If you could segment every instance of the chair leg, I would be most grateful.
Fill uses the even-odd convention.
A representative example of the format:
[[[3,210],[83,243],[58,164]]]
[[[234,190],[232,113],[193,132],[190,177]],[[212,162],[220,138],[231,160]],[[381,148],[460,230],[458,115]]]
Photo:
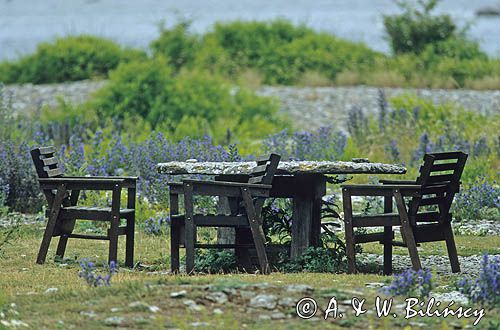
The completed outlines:
[[[352,208],[351,197],[347,188],[343,188],[342,191],[343,197],[344,219],[345,234],[346,246],[346,250],[348,269],[348,274],[356,273],[355,256],[354,235],[353,231],[352,218]]]
[[[443,230],[445,238],[448,254],[453,274],[454,273],[458,273],[461,271],[457,253],[456,245],[455,244],[454,237],[450,222],[447,222],[444,226]]]
[[[171,263],[171,273],[175,273],[179,272],[180,260],[179,256],[180,244],[180,228],[179,224],[172,224],[171,227],[170,233],[171,255],[170,259]]]
[[[384,275],[390,275],[392,272],[392,243],[393,235],[392,226],[384,226],[384,242],[383,240],[384,246],[384,269],[383,271]],[[384,196],[384,213],[392,213],[392,197],[388,196]]]
[[[265,237],[262,226],[262,222],[259,215],[256,214],[255,209],[251,195],[248,188],[241,188],[241,192],[245,209],[247,213],[248,219],[258,258],[262,274],[270,274],[270,268],[265,247]]]
[[[408,214],[404,203],[404,199],[398,189],[394,189],[394,195],[395,199],[401,221],[401,229],[405,239],[411,260],[413,269],[418,270],[422,268],[416,245],[415,239],[413,233],[409,220]]]
[[[134,248],[135,232],[134,234],[135,226],[135,214],[133,214],[127,219],[126,240],[126,254],[125,263],[126,267],[128,267],[132,268],[134,265]]]
[[[196,227],[194,223],[193,196],[193,189],[191,184],[188,183],[184,185],[184,192],[185,196],[184,200],[185,208],[185,238],[186,260],[186,272],[189,274],[193,273],[194,269],[195,251],[196,231]]]
[[[54,231],[61,206],[61,204],[65,195],[66,191],[65,185],[63,184],[58,187],[58,188],[51,207],[51,211],[49,215],[47,224],[42,241],[40,247],[36,262],[39,264],[44,264],[48,250]]]
[[[112,197],[111,223],[110,228],[108,232],[109,242],[109,256],[108,261],[110,264],[113,260],[117,264],[118,238],[118,230],[120,219],[120,196],[121,190],[119,186],[115,186],[113,190]]]
[[[64,257],[65,252],[68,240],[68,238],[67,234],[61,234],[58,244],[56,252],[56,256],[60,258],[62,260]]]

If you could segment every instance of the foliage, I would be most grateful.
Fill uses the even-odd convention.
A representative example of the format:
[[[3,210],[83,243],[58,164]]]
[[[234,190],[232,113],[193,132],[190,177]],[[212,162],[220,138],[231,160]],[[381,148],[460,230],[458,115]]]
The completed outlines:
[[[496,181],[489,182],[483,177],[479,177],[472,183],[457,195],[453,207],[453,214],[458,220],[481,219],[500,219],[500,187]]]
[[[411,52],[418,53],[422,52],[426,45],[431,44],[448,39],[455,33],[456,27],[450,16],[446,15],[432,16],[431,12],[437,4],[439,0],[418,0],[417,3],[421,8],[415,8],[407,1],[402,1],[398,2],[399,7],[405,11],[401,14],[389,16],[384,16],[384,25],[386,29],[392,49],[396,54],[400,53]]]
[[[346,267],[345,260],[345,252],[340,249],[327,248],[323,247],[308,247],[301,255],[294,260],[285,260],[278,266],[282,272],[296,272],[329,273],[337,273],[345,271]]]
[[[408,269],[399,274],[395,274],[391,283],[389,286],[385,286],[380,290],[385,294],[395,296],[417,297],[421,298],[429,296],[429,294],[433,287],[432,278],[432,272],[428,269],[421,270],[416,271],[412,269]]]
[[[288,130],[284,130],[267,138],[263,143],[265,152],[275,152],[281,155],[283,160],[338,160],[343,154],[347,141],[347,137],[345,133],[339,130],[335,130],[330,126],[326,126],[313,131],[306,131],[289,134]]]
[[[292,206],[291,200],[287,199],[273,199],[266,202],[262,209],[263,225],[263,229],[267,242],[272,242],[273,238],[277,238],[278,243],[283,244],[289,244],[291,240],[291,230],[292,216],[291,212]]]
[[[130,49],[124,49],[110,40],[88,35],[79,35],[57,39],[52,43],[43,43],[39,44],[35,53],[25,56],[14,62],[5,62],[0,65],[0,81],[7,83],[33,83],[38,84],[71,81],[100,77],[106,77],[110,71],[117,67],[119,63],[126,62],[135,59],[144,59],[145,55],[141,51]]]
[[[166,216],[167,217],[151,217],[147,219],[146,220],[144,224],[144,230],[147,235],[154,235],[156,236],[164,234],[166,229],[170,222],[170,217]]]
[[[261,138],[265,135],[274,132],[279,121],[286,127],[287,123],[277,116],[278,104],[271,98],[256,96],[253,92],[243,89],[233,89],[220,78],[203,72],[181,72],[175,77],[163,58],[159,57],[150,61],[144,62],[135,62],[120,66],[110,76],[110,81],[102,90],[97,93],[95,100],[89,103],[89,108],[96,108],[99,115],[105,118],[112,118],[140,117],[147,121],[151,127],[167,131],[180,140],[183,136],[200,137],[212,133],[217,141],[224,141],[228,130],[235,136],[245,135],[252,138]],[[262,121],[267,121],[267,125],[257,125]],[[219,128],[225,126],[225,131]]]
[[[209,249],[205,252],[197,252],[195,258],[195,269],[197,272],[210,273],[208,274],[221,273],[227,273],[232,271],[236,269],[236,257],[230,251],[224,250]]]
[[[475,280],[467,277],[462,278],[457,284],[459,290],[464,294],[474,303],[479,303],[484,306],[495,307],[500,307],[500,256],[488,256],[488,254],[484,254],[481,264],[481,268],[479,276]]]
[[[163,25],[160,26],[160,34],[159,38],[150,43],[150,48],[152,49],[155,56],[163,56],[168,59],[168,63],[177,70],[186,65],[193,62],[199,43],[198,37],[188,32],[191,22],[186,20],[182,20],[173,26],[174,27],[168,29]]]
[[[110,262],[109,266],[106,266],[107,270],[107,275],[104,276],[96,273],[95,264],[86,258],[81,258],[80,263],[81,269],[78,274],[79,277],[84,279],[89,286],[93,287],[106,286],[110,286],[110,282],[113,276],[117,273],[118,269],[118,265],[113,261]]]

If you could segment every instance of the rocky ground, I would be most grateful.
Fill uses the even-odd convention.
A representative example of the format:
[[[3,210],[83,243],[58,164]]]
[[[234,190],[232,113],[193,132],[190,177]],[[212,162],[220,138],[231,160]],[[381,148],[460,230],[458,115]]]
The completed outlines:
[[[333,125],[339,127],[345,126],[348,110],[356,106],[361,108],[367,113],[372,113],[378,110],[379,88],[363,86],[347,87],[291,87],[263,86],[256,91],[260,95],[277,97],[281,103],[281,110],[289,115],[300,128],[309,129],[327,125]],[[82,81],[69,83],[42,85],[8,85],[3,92],[4,96],[10,98],[14,109],[19,112],[32,112],[44,105],[56,105],[58,96],[72,103],[79,103],[89,98],[91,94],[106,84],[106,81]],[[439,103],[446,102],[452,102],[472,111],[476,111],[488,114],[500,114],[500,91],[445,90],[389,88],[382,88],[388,98],[403,93],[412,93]]]

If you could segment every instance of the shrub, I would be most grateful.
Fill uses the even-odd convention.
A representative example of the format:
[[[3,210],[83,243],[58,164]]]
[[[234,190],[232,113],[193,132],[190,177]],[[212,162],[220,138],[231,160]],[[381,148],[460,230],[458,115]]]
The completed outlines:
[[[224,250],[219,250],[211,249],[207,251],[202,251],[197,253],[195,259],[195,269],[197,272],[212,273],[227,273],[235,270],[237,265],[236,261],[236,257],[230,251]]]
[[[178,23],[168,30],[165,26],[160,26],[160,37],[152,42],[150,45],[154,55],[160,55],[165,57],[168,59],[168,63],[178,71],[184,65],[192,63],[195,57],[200,42],[197,36],[190,34],[188,30],[190,26],[191,22],[185,20]]]
[[[430,292],[433,287],[432,278],[432,272],[428,269],[420,270],[416,271],[412,269],[409,269],[399,274],[395,274],[391,283],[389,286],[385,286],[380,290],[385,294],[395,296],[401,295],[407,297],[417,297],[421,298],[429,296]]]
[[[489,219],[500,219],[500,187],[495,180],[490,183],[483,177],[477,179],[466,188],[461,191],[456,197],[453,206],[453,215],[459,220],[470,220]]]
[[[343,155],[347,140],[346,134],[341,131],[336,131],[330,126],[326,126],[314,131],[297,132],[290,135],[286,129],[274,135],[268,137],[263,143],[265,152],[275,152],[281,155],[282,159],[305,160],[337,160]]]
[[[455,34],[456,27],[450,16],[446,15],[432,16],[431,12],[437,4],[439,0],[420,0],[416,3],[422,8],[415,8],[407,1],[397,3],[403,10],[403,14],[388,16],[384,16],[384,25],[386,29],[392,49],[395,54],[411,52],[419,54],[424,50],[425,46],[431,44],[448,39]]]
[[[7,83],[31,83],[38,84],[71,81],[100,77],[106,77],[110,71],[117,67],[120,62],[126,62],[135,59],[142,59],[146,57],[143,52],[131,49],[123,49],[115,43],[109,40],[89,35],[81,35],[57,39],[52,43],[40,43],[35,53],[22,57],[18,61],[3,63],[0,67],[0,81]]]
[[[170,67],[167,66],[165,59],[161,58],[156,58],[150,61],[136,62],[122,64],[114,71],[110,75],[109,83],[102,89],[97,92],[95,100],[90,102],[89,107],[95,107],[101,117],[112,117],[121,118],[137,115],[143,118],[147,118],[156,101],[157,96],[162,94],[169,86],[173,85],[173,79]]]
[[[300,271],[318,273],[336,273],[345,271],[346,267],[345,260],[345,254],[342,250],[322,247],[308,247],[301,255],[294,260],[282,262],[279,266],[280,270],[284,272],[302,272]]]
[[[141,63],[136,62],[122,65],[111,74],[109,83],[96,95],[96,99],[88,104],[88,107],[95,107],[102,117],[111,117],[124,118],[138,116],[143,118],[149,122],[153,128],[159,128],[173,134],[179,139],[184,136],[201,137],[213,132],[218,142],[222,141],[228,129],[232,132],[249,134],[253,138],[259,138],[275,131],[280,119],[277,115],[278,105],[273,99],[266,97],[258,97],[253,92],[239,88],[233,88],[224,82],[221,78],[202,72],[183,72],[174,77],[164,59],[159,58]],[[245,125],[263,119],[268,121],[267,125],[245,127]],[[280,121],[281,126],[287,122]],[[222,126],[222,120],[226,120]]]
[[[465,294],[473,303],[479,303],[484,306],[495,307],[500,307],[500,256],[488,256],[488,254],[484,254],[481,264],[480,276],[475,279],[465,277],[458,281],[457,286],[461,293]]]

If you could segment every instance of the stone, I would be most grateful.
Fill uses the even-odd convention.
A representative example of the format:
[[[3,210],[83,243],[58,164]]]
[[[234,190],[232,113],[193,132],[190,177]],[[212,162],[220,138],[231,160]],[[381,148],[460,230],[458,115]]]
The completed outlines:
[[[205,300],[206,299],[217,304],[223,304],[227,302],[228,301],[228,297],[225,293],[221,292],[211,292],[205,296]]]
[[[303,284],[294,284],[285,286],[286,292],[301,293],[311,292],[314,290],[311,286]]]
[[[85,316],[89,318],[93,318],[97,316],[97,314],[93,311],[80,311],[80,315]]]
[[[256,296],[256,293],[252,291],[244,290],[240,290],[239,293],[241,297],[241,298],[246,299],[251,299]]]
[[[109,317],[107,318],[103,321],[105,325],[110,326],[120,326],[125,322],[125,318],[117,316],[112,316],[114,317]]]
[[[275,308],[277,304],[277,298],[275,295],[265,294],[259,294],[250,300],[249,305],[249,307],[256,308],[262,308],[271,310]]]
[[[54,293],[58,292],[59,289],[56,287],[50,287],[52,288],[48,288],[45,292],[46,293]]]
[[[187,299],[189,300],[184,300],[183,303],[186,306],[191,310],[194,311],[199,312],[205,309],[205,307],[201,305],[199,305],[193,300],[191,300]]]
[[[149,306],[150,307],[147,303],[140,301],[133,301],[135,302],[131,302],[128,306],[136,310],[145,311],[149,310]]]
[[[386,284],[379,282],[369,282],[364,284],[368,288],[379,288],[384,286]]]
[[[284,297],[280,299],[279,298],[278,304],[279,306],[286,307],[295,307],[298,300],[290,297]]]
[[[215,308],[213,311],[213,314],[218,315],[219,315],[223,314],[223,310],[219,308]]]
[[[182,290],[177,292],[172,292],[170,295],[171,298],[181,298],[186,296],[187,295],[187,291],[186,290]]]
[[[271,317],[271,319],[275,320],[282,319],[286,318],[286,315],[284,313],[280,312],[274,312],[276,313],[272,313],[270,317]]]
[[[209,323],[205,322],[194,322],[190,324],[194,327],[208,327],[209,325]]]
[[[400,165],[393,164],[371,163],[362,163],[335,161],[283,161],[279,163],[278,169],[281,173],[288,174],[306,174],[310,173],[323,174],[369,173],[370,174],[402,174],[406,173],[406,168]],[[161,163],[157,164],[157,171],[162,174],[178,175],[183,174],[217,175],[226,174],[250,174],[252,170],[255,166],[255,162],[203,162],[191,163],[174,161],[176,162]]]

